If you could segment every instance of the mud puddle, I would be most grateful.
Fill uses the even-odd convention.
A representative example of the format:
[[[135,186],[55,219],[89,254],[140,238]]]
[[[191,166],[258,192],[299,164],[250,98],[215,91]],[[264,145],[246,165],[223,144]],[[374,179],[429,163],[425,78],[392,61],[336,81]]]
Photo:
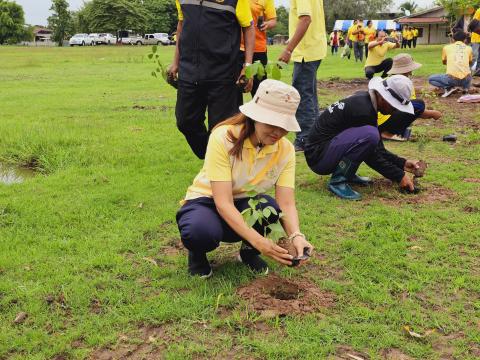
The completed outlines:
[[[32,169],[17,167],[1,163],[0,162],[0,184],[4,184],[9,185],[14,184],[21,183],[25,181],[25,179],[33,177],[35,173]]]

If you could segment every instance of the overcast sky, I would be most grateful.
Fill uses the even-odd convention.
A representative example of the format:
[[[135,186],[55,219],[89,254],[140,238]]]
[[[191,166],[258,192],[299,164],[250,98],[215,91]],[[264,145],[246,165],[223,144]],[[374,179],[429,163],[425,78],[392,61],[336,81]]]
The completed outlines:
[[[13,0],[24,7],[25,15],[25,19],[28,24],[37,25],[47,25],[47,19],[50,13],[51,0]],[[77,10],[83,4],[84,0],[68,0],[70,6],[70,10]],[[429,5],[433,5],[434,0],[413,0],[421,7],[426,7]],[[284,5],[288,6],[290,0],[275,0],[276,5]],[[394,3],[397,5],[405,1],[403,0],[394,0]]]

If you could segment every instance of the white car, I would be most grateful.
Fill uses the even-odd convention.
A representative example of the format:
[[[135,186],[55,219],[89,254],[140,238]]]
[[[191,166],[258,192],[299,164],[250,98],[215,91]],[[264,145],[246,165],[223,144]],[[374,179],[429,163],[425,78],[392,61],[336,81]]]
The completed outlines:
[[[72,46],[77,45],[79,46],[92,45],[92,38],[90,38],[88,34],[75,34],[69,41],[69,45]]]
[[[164,33],[154,33],[152,34],[145,34],[143,38],[132,39],[131,43],[135,45],[168,45],[170,44],[170,40],[168,34]]]
[[[98,44],[99,42],[99,34],[95,33],[91,33],[93,34],[89,34],[89,38],[91,39],[92,43],[91,45],[93,46]]]
[[[110,33],[101,33],[99,34],[98,35],[98,39],[97,43],[109,45],[111,44],[115,44],[116,42],[116,37],[114,36]]]

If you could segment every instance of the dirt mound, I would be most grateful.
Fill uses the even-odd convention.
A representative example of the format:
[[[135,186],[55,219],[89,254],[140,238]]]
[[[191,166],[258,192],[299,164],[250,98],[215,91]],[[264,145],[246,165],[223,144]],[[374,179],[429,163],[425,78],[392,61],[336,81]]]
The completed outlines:
[[[396,205],[405,203],[408,204],[429,204],[439,202],[451,202],[456,196],[455,192],[440,185],[424,183],[420,182],[421,191],[417,194],[401,194],[397,184],[393,184],[390,180],[384,179],[374,179],[374,182],[371,188],[371,192],[365,191],[359,188],[357,190],[361,192],[364,197],[368,199],[374,199],[379,198],[382,202]]]
[[[317,80],[317,89],[330,89],[343,91],[347,91],[353,93],[357,91],[364,90],[368,90],[368,79],[364,78],[359,78],[347,80],[338,78],[331,78],[327,80]]]
[[[328,292],[320,290],[316,285],[304,279],[297,279],[293,280],[285,279],[275,274],[271,274],[266,277],[259,277],[249,284],[238,289],[237,294],[242,298],[247,301],[253,310],[270,317],[292,315],[309,313],[321,308],[333,306],[335,302],[334,295]]]

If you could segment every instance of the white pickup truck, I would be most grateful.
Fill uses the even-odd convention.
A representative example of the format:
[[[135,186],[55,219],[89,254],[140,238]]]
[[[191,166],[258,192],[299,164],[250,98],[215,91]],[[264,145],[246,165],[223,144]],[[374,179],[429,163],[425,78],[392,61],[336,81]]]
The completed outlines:
[[[170,45],[170,41],[171,42],[167,33],[154,33],[152,34],[146,34],[142,37],[136,38],[132,38],[131,43],[133,45]]]

